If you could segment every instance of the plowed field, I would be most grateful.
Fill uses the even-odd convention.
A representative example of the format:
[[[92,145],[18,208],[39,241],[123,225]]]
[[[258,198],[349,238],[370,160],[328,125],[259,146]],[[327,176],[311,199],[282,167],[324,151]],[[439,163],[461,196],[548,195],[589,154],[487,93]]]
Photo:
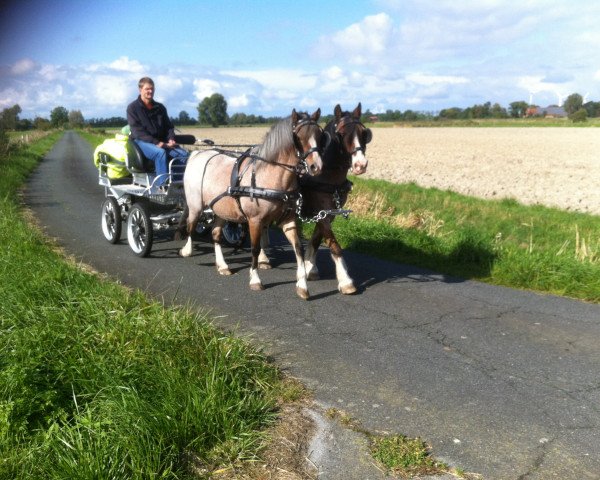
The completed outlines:
[[[539,204],[600,215],[600,132],[595,128],[375,128],[373,141],[368,147],[369,168],[364,177],[377,178],[400,183],[413,182],[424,187],[435,187],[483,198],[513,198],[525,204]],[[260,143],[268,128],[252,127],[247,128],[185,129],[199,138],[209,138],[218,143],[239,144]]]

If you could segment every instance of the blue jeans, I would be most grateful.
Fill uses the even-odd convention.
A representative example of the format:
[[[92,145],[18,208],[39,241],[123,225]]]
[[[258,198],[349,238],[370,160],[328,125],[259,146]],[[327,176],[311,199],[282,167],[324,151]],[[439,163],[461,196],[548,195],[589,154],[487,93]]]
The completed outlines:
[[[161,148],[151,143],[135,139],[136,144],[139,146],[146,158],[154,163],[154,167],[157,178],[155,185],[158,186],[164,184],[168,177],[168,161],[171,159],[175,159],[176,163],[180,165],[185,165],[188,155],[189,155],[187,151],[179,147],[173,148]],[[179,178],[173,178],[173,180],[182,180]]]

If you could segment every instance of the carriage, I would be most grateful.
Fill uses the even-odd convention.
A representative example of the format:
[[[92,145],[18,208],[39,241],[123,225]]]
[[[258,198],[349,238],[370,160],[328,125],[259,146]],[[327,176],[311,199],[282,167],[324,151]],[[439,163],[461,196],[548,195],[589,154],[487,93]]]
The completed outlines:
[[[330,226],[337,214],[346,217],[349,211],[342,209],[352,184],[346,178],[349,172],[359,176],[367,169],[366,148],[372,137],[371,131],[360,122],[361,103],[351,112],[343,112],[337,104],[332,118],[323,129],[319,124],[320,109],[311,114],[293,111],[291,116],[276,122],[267,133],[262,143],[242,152],[232,152],[203,140],[205,150],[192,152],[185,166],[176,164],[176,160],[171,160],[165,190],[155,188],[159,182],[141,151],[134,142],[124,137],[124,159],[117,159],[106,146],[97,148],[94,159],[100,173],[100,184],[105,187],[106,197],[102,207],[102,228],[105,238],[112,243],[119,242],[123,220],[125,219],[128,243],[135,254],[142,257],[148,255],[152,247],[154,230],[176,228],[176,234],[187,241],[179,253],[183,258],[193,255],[192,238],[198,231],[211,230],[217,270],[222,275],[232,275],[221,250],[221,244],[232,231],[234,241],[240,242],[245,231],[249,237],[251,258],[249,286],[253,290],[264,289],[257,270],[270,268],[263,234],[272,223],[280,226],[291,245],[297,261],[296,292],[303,299],[309,299],[307,280],[319,279],[315,253],[324,239],[335,265],[339,291],[344,294],[356,293],[356,288],[343,260],[341,249]],[[297,220],[315,222],[315,229],[305,252],[299,237]],[[183,145],[198,144],[192,135],[176,137],[176,142]],[[116,175],[115,170],[120,164],[123,174]]]
[[[155,232],[174,230],[180,222],[185,203],[183,180],[185,165],[178,164],[176,160],[171,160],[168,173],[164,183],[155,174],[152,164],[144,155],[138,145],[125,134],[117,134],[114,139],[108,139],[96,149],[93,157],[99,173],[99,183],[105,190],[105,197],[101,209],[101,227],[105,239],[113,245],[121,240],[123,224],[125,227],[127,241],[131,249],[137,256],[144,257],[151,253]],[[227,225],[223,232],[225,243],[230,246],[237,247],[243,243],[245,232],[239,225]],[[213,220],[211,212],[207,210],[196,228],[196,232],[199,236],[210,231]],[[176,135],[175,139],[178,144],[190,146],[197,143],[194,135]],[[211,146],[210,140],[203,140],[200,145]],[[157,185],[159,181],[164,185],[161,189]]]

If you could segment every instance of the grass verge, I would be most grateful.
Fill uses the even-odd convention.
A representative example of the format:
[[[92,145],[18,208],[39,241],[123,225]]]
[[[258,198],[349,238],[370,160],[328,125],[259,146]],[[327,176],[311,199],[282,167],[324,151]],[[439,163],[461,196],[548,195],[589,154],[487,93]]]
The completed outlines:
[[[347,205],[354,212],[348,220],[338,219],[334,227],[336,235],[343,248],[379,257],[387,260],[424,267],[438,272],[469,279],[475,279],[494,284],[560,295],[598,303],[600,299],[600,217],[539,206],[524,206],[513,200],[487,201],[433,188],[423,188],[413,184],[394,184],[383,181],[354,178],[354,188]],[[304,235],[308,237],[314,226],[304,224]]]
[[[274,423],[278,402],[286,390],[275,367],[268,363],[265,357],[243,341],[212,328],[206,316],[181,308],[166,308],[140,294],[95,276],[63,261],[41,234],[23,220],[17,198],[18,189],[42,156],[61,135],[56,132],[25,149],[10,150],[0,157],[0,286],[0,464],[0,479],[129,478],[186,478],[257,457],[265,442],[264,428]]]

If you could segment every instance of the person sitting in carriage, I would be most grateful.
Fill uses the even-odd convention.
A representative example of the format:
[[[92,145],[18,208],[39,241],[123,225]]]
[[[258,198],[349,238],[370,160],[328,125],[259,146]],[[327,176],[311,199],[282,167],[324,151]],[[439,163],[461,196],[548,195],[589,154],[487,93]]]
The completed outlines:
[[[154,100],[155,87],[153,79],[144,76],[138,81],[139,97],[127,106],[127,119],[133,141],[138,145],[147,159],[154,163],[154,167],[157,178],[154,186],[159,187],[164,184],[168,177],[169,169],[169,160],[174,159],[179,164],[185,164],[189,153],[175,142],[174,126],[169,117],[165,106]]]

